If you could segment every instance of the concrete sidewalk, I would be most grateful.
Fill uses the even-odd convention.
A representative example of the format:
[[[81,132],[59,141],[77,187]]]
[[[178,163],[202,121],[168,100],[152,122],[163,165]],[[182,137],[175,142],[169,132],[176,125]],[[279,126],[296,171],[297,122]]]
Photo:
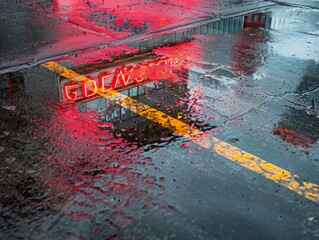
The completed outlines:
[[[95,4],[76,1],[69,1],[69,5],[58,1],[51,2],[35,0],[28,4],[4,3],[0,9],[3,23],[0,28],[0,33],[3,37],[1,42],[0,59],[0,74],[21,69],[82,50],[102,46],[115,46],[145,39],[179,28],[187,28],[203,21],[226,18],[231,16],[266,8],[275,4],[271,2],[253,1],[246,2],[240,1],[189,1],[182,4],[177,0],[168,2],[158,1],[134,1],[122,0],[105,4],[103,0],[95,1]]]

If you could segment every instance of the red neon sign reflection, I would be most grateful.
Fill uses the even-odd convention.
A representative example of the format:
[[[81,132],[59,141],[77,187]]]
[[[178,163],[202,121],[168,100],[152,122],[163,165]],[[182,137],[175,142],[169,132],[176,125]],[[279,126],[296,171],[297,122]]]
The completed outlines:
[[[111,76],[111,74],[109,73],[102,73],[104,74],[100,74],[98,78],[98,82],[101,90],[103,92],[105,92],[114,88],[113,85],[105,86],[105,80]]]
[[[134,66],[122,66],[115,69],[114,73],[110,73],[106,72],[99,75],[98,77],[98,81],[92,80],[85,82],[79,83],[73,82],[64,84],[63,86],[64,99],[67,101],[72,102],[76,101],[80,99],[85,99],[93,97],[97,94],[98,89],[104,92],[114,89],[118,89],[134,84],[141,83],[149,79],[147,75],[150,75],[150,68],[168,65],[171,66],[182,66],[182,62],[178,60],[171,59],[171,58],[166,57],[164,58],[158,59],[146,62],[147,63],[140,63]]]
[[[77,98],[77,93],[76,89],[78,85],[77,83],[73,82],[71,83],[64,84],[63,89],[64,96],[68,101],[72,101],[71,102],[76,100]]]
[[[94,96],[97,92],[97,85],[95,81],[94,80],[90,80],[86,82],[83,82],[82,85],[82,92],[84,97],[87,98]]]

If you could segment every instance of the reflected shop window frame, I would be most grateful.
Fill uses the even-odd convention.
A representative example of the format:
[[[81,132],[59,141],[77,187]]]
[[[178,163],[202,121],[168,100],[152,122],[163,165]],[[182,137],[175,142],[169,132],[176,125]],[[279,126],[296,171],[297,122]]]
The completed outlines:
[[[137,114],[131,111],[124,107],[116,105],[115,102],[105,98],[99,97],[79,104],[78,108],[80,112],[86,113],[89,111],[94,111],[96,112],[94,116],[99,118],[100,122],[111,122],[121,120],[127,120],[133,118],[137,116]],[[145,85],[136,86],[118,92],[131,98],[143,96],[149,89],[156,90],[165,88],[163,82],[150,82]]]

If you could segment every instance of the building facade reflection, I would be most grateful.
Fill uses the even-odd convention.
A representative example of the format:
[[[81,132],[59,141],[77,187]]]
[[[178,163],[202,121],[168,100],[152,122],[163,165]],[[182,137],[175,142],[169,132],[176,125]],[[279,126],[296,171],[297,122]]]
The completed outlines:
[[[98,119],[98,126],[100,130],[110,129],[110,126],[115,135],[120,134],[120,136],[130,142],[135,142],[143,145],[158,141],[162,136],[173,133],[170,130],[150,121],[125,107],[115,104],[117,102],[101,97],[79,104],[78,108],[80,112],[86,113],[93,112],[94,118]],[[139,102],[144,103],[148,106],[158,110],[175,118],[178,118],[183,112],[187,111],[188,106],[187,102],[176,107],[175,104],[180,99],[185,97],[189,91],[186,78],[178,82],[172,82],[165,80],[147,83],[142,85],[131,87],[119,92]]]

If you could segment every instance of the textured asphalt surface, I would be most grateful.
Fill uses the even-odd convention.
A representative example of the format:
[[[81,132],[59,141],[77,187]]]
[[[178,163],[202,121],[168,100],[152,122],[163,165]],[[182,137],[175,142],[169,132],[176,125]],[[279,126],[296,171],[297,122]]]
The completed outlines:
[[[35,35],[26,30],[32,26],[24,19],[33,19],[20,13],[19,9],[37,9],[22,3],[12,6],[0,30],[14,37],[11,42],[6,38],[1,46],[2,65],[0,109],[0,239],[315,239],[319,237],[318,216],[319,112],[318,19],[317,2],[311,1],[313,8],[296,6],[278,5],[223,19],[213,19],[186,30],[173,28],[151,38],[115,46],[99,44],[112,37],[95,29],[82,35],[82,29],[66,21],[61,23],[71,25],[72,31],[62,28],[62,33],[50,24]],[[117,91],[148,107],[148,110],[135,112],[132,102],[122,103],[105,94],[85,98],[81,83],[77,83],[77,74],[97,81],[98,76],[107,73],[119,76]],[[29,61],[32,56],[55,56],[55,48],[49,55],[42,48],[50,48],[50,43],[60,42],[64,52],[78,44],[81,37],[99,46],[54,57],[54,62],[40,64],[36,61],[28,67],[18,64]],[[163,116],[178,120],[176,127],[185,124],[192,129],[199,129],[204,139],[219,139],[222,143],[208,147],[200,141],[173,129],[174,121],[163,121]],[[190,3],[184,14],[195,19],[200,12],[202,20],[212,6],[210,1]],[[137,22],[124,22],[123,31],[118,30],[122,38],[147,34]],[[67,96],[75,96],[73,91],[63,92],[63,87],[70,83],[78,85],[76,102],[68,102]],[[38,1],[35,6],[57,18],[51,4]],[[124,86],[125,76],[136,77],[146,79],[137,84]],[[216,15],[226,9],[220,3],[216,3]],[[229,6],[241,7],[244,3],[228,2]],[[149,23],[148,27],[161,28],[166,25]],[[51,35],[58,37],[62,34],[66,39],[53,41]],[[289,185],[293,179],[304,188]],[[92,16],[96,16],[96,8],[90,7]],[[283,170],[272,175],[275,166]],[[21,58],[12,65],[15,55]],[[123,66],[131,66],[133,70],[127,71]],[[170,5],[182,9],[177,2]],[[27,34],[20,38],[23,30]],[[117,75],[121,69],[124,75]]]

